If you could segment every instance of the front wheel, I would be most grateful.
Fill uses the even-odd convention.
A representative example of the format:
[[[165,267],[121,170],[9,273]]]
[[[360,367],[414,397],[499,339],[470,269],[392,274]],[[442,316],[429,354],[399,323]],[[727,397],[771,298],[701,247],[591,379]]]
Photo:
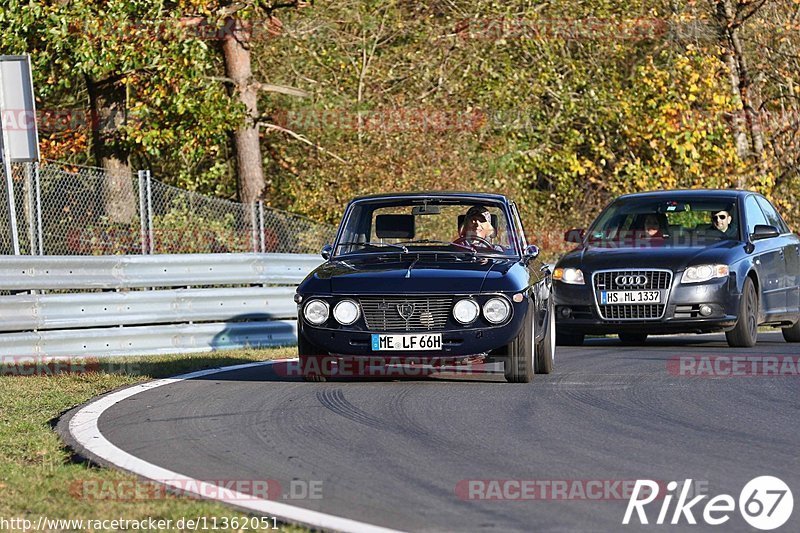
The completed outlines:
[[[551,297],[548,306],[547,326],[546,333],[542,340],[538,343],[536,347],[534,371],[535,374],[549,374],[553,371],[556,346],[555,308]]]
[[[534,336],[534,329],[535,311],[532,302],[530,308],[525,318],[525,322],[520,332],[516,338],[511,341],[507,348],[508,356],[504,365],[504,372],[506,380],[510,383],[528,383],[533,379],[534,373],[534,353],[535,349]]]
[[[730,347],[754,347],[757,341],[758,313],[758,296],[755,287],[751,278],[747,277],[744,282],[742,293],[739,304],[737,323],[733,329],[726,332],[726,338]]]
[[[784,338],[786,342],[800,342],[800,319],[790,327],[782,328],[782,333]]]

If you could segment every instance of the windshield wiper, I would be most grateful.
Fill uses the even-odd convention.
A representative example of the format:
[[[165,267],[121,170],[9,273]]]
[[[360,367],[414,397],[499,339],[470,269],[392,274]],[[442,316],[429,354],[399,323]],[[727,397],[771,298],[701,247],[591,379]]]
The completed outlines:
[[[408,249],[404,246],[397,244],[378,242],[357,242],[353,241],[351,242],[345,242],[337,244],[339,247],[344,246],[350,246],[354,245],[365,246],[371,246],[382,247],[380,246],[396,248],[401,250],[405,253],[408,253]]]
[[[463,249],[474,254],[477,254],[477,249],[474,247],[468,245],[445,241],[437,240],[422,239],[420,240],[403,241],[403,242],[399,244],[440,244],[450,246],[455,246]]]

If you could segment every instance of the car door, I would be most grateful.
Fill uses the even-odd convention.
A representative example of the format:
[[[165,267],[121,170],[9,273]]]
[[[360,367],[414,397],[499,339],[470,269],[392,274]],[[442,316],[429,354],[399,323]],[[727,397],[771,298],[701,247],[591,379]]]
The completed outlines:
[[[782,314],[786,312],[786,303],[785,282],[786,272],[783,247],[781,245],[781,236],[751,241],[754,246],[753,260],[760,282],[761,308],[766,315]],[[755,195],[748,195],[745,200],[744,210],[747,236],[749,240],[754,231],[756,225],[771,225],[759,205]]]
[[[769,223],[778,228],[781,233],[780,242],[783,253],[785,271],[784,288],[787,311],[793,314],[800,311],[800,238],[790,230],[788,226],[771,203],[765,198],[761,196],[755,196]]]

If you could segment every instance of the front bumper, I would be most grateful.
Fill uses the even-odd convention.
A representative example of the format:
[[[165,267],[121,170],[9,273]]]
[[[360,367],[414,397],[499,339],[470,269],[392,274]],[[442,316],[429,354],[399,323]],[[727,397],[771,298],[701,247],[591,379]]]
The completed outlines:
[[[465,356],[485,354],[504,348],[517,336],[522,326],[523,317],[514,315],[510,322],[503,325],[487,328],[473,328],[453,330],[421,331],[366,331],[341,328],[333,329],[312,327],[301,318],[298,322],[298,333],[304,335],[307,340],[326,354],[378,357],[386,357],[396,360],[424,358],[429,359],[449,359]],[[441,350],[429,351],[425,350],[401,351],[372,351],[371,336],[374,333],[420,334],[435,333],[442,333],[443,346]]]
[[[663,317],[658,319],[634,319],[616,320],[604,319],[600,315],[592,285],[570,285],[559,281],[555,282],[556,324],[559,332],[570,334],[607,334],[625,332],[633,332],[653,334],[684,333],[701,333],[723,331],[733,328],[736,324],[740,296],[734,276],[702,283],[688,284],[680,284],[680,273],[675,273]],[[713,312],[705,317],[698,312],[701,304],[709,305]]]

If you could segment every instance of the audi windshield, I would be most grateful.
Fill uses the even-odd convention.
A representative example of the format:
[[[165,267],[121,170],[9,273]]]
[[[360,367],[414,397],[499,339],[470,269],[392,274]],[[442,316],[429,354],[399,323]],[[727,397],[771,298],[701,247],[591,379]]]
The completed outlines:
[[[722,197],[693,198],[664,200],[663,196],[659,198],[646,197],[620,198],[607,207],[590,227],[586,235],[587,243],[593,246],[622,247],[661,246],[706,246],[724,240],[740,240],[739,213],[734,199]]]

